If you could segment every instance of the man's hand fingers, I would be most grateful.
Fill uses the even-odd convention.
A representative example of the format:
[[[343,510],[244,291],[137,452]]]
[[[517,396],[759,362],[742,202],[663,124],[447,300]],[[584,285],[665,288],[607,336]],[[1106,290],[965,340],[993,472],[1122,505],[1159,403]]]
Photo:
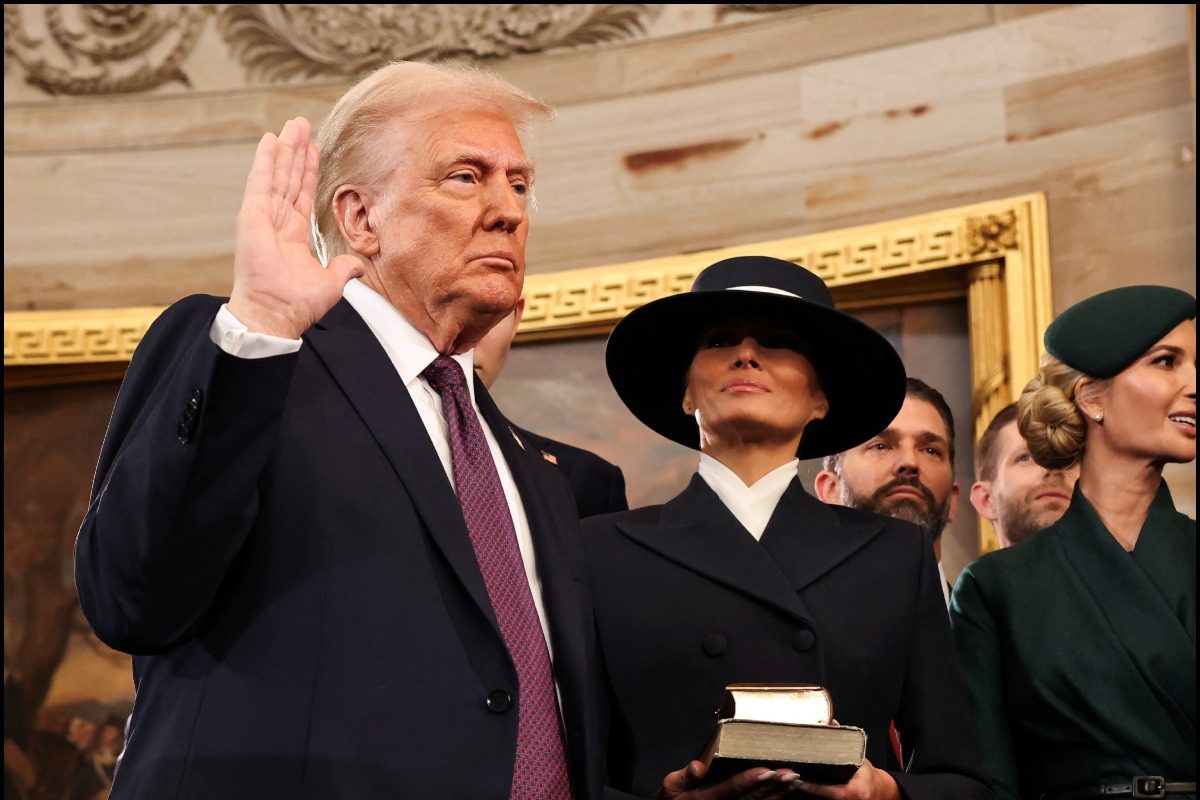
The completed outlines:
[[[342,254],[333,258],[328,265],[328,270],[336,275],[339,285],[344,286],[350,279],[362,277],[365,271],[362,261],[357,257],[347,254]]]
[[[261,138],[256,150],[250,171],[247,177],[247,184],[246,195],[269,196],[274,173],[274,163],[278,142],[277,138],[274,133],[267,132]]]
[[[270,194],[271,199],[282,201],[279,206],[272,206],[272,215],[274,224],[279,224],[279,214],[286,200],[288,189],[288,183],[291,177],[293,160],[295,153],[295,146],[294,121],[288,120],[285,124],[278,138],[278,144],[273,169],[272,182]]]
[[[298,117],[293,120],[295,137],[293,155],[286,196],[286,203],[288,207],[296,206],[297,199],[301,194],[307,166],[311,141],[311,131],[308,121],[302,117]]]
[[[304,172],[297,204],[297,210],[307,218],[313,210],[313,201],[317,184],[319,157],[316,145],[310,142],[308,146],[304,167]]]

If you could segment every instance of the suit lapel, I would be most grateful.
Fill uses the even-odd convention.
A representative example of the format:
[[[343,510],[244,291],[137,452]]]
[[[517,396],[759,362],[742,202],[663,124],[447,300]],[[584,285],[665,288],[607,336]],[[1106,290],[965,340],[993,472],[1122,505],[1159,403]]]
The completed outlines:
[[[343,299],[303,336],[332,375],[383,451],[402,482],[430,534],[464,587],[499,635],[499,630],[467,531],[460,506],[410,395],[378,340],[348,302]]]
[[[700,476],[696,474],[685,491],[664,507],[658,524],[617,523],[617,527],[624,535],[672,562],[776,608],[800,620],[810,621],[807,610],[770,555],[737,520]]]
[[[843,562],[883,530],[885,520],[875,519],[862,523],[843,523],[827,505],[806,493],[798,478],[790,482],[764,532],[761,543],[787,577],[794,590],[800,591]]]
[[[561,650],[561,643],[569,643],[576,648],[580,644],[577,620],[564,620],[563,615],[581,607],[576,583],[581,579],[564,548],[563,535],[577,530],[578,522],[573,508],[549,502],[537,471],[549,468],[539,463],[541,456],[531,443],[524,440],[499,410],[481,382],[476,378],[476,400],[482,414],[498,443],[519,491],[533,539],[546,611],[555,640],[556,662]]]

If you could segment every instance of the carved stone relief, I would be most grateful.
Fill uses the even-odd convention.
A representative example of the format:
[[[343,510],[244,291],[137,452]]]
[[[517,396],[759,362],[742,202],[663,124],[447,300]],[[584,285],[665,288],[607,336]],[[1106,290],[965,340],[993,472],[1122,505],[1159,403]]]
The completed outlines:
[[[719,4],[716,15],[720,18],[731,13],[770,13],[789,10],[808,6],[813,4]]]
[[[146,91],[175,80],[189,86],[189,79],[180,66],[193,48],[212,6],[192,5],[122,4],[55,4],[42,6],[4,5],[4,45],[7,72],[10,57],[25,69],[26,81],[53,95],[103,95]]]
[[[658,4],[177,4],[5,4],[4,9],[5,73],[20,67],[25,81],[51,95],[106,95],[145,92],[173,82],[192,87],[182,64],[195,52],[197,40],[211,17],[231,58],[244,68],[248,80],[274,83],[316,78],[351,77],[393,60],[500,59],[519,54],[619,43],[675,33],[684,29],[725,24],[726,18],[810,8],[815,4],[723,4],[690,6],[684,11]]]
[[[209,16],[216,16],[216,25],[233,57],[246,68],[249,77],[274,82],[304,78],[352,76],[394,60],[496,59],[518,54],[623,41],[642,37],[661,6],[641,4],[352,4],[236,4],[226,5],[86,4],[4,5],[4,41],[7,73],[11,60],[24,69],[26,81],[53,95],[92,95],[143,92],[173,81],[191,85],[181,65],[191,52]]]
[[[275,80],[302,77],[353,75],[393,60],[436,60],[458,57],[492,59],[559,48],[631,39],[642,35],[655,7],[639,4],[411,5],[255,5],[229,5],[219,14],[218,27],[236,57],[253,77]]]

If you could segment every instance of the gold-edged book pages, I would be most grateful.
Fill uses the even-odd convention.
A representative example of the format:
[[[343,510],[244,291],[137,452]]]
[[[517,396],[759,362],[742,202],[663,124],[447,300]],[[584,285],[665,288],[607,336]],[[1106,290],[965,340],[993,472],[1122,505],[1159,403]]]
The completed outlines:
[[[722,703],[717,712],[718,719],[732,719],[803,724],[817,724],[828,725],[832,720],[832,701],[828,691],[823,686],[808,684],[776,684],[742,683],[728,685],[725,690]]]
[[[753,766],[788,767],[807,781],[826,784],[846,783],[865,759],[866,733],[861,727],[832,725],[832,701],[826,688],[815,685],[732,684],[726,687],[713,733],[699,757],[708,767],[706,782],[716,783]]]

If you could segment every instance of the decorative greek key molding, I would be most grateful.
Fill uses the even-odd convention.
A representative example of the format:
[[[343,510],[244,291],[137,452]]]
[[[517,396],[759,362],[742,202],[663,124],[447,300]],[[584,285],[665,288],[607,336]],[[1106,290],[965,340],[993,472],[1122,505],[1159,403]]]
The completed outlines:
[[[487,5],[407,4],[403,5],[255,4],[228,6],[221,11],[217,24],[224,38],[251,77],[275,80],[303,77],[355,75],[394,60],[435,60],[453,57],[491,59],[552,49],[631,39],[643,35],[653,7],[640,4],[531,4]]]
[[[985,273],[994,284],[973,315],[1006,321],[1001,327],[981,329],[978,338],[1007,344],[1008,367],[1022,375],[1034,372],[1040,352],[1040,335],[1050,318],[1049,265],[1044,199],[1040,193],[881,223],[749,245],[584,269],[528,275],[525,282],[526,307],[517,340],[568,338],[605,332],[629,311],[658,297],[688,290],[699,270],[722,258],[751,254],[768,255],[801,263],[823,277],[842,306],[853,307],[927,301],[935,296],[965,296],[970,280],[963,268],[994,262],[993,270]],[[137,337],[162,309],[144,308],[56,312],[10,312],[5,314],[5,364],[68,363],[127,359]],[[1005,227],[1006,249],[997,254],[968,246],[982,218],[1015,219]],[[101,332],[115,327],[130,331],[124,345],[114,351]],[[95,346],[79,343],[83,324]]]
[[[40,5],[5,4],[4,9],[4,51],[25,69],[26,81],[56,95],[99,95],[145,91],[173,81],[191,85],[180,65],[190,53],[212,7],[197,5],[117,4],[62,4]]]
[[[633,308],[667,294],[687,290],[696,274],[707,265],[723,258],[753,254],[768,255],[799,263],[818,274],[839,295],[838,288],[964,266],[981,261],[980,253],[994,259],[1002,243],[1006,250],[1020,252],[1017,203],[1030,201],[1017,198],[916,217],[794,238],[596,268],[527,276],[525,287],[527,304],[521,327],[523,337],[548,338],[607,329]],[[1008,220],[1004,227],[994,222],[991,229],[979,220]],[[861,291],[840,293],[861,300],[866,299]],[[959,295],[965,294],[965,279],[961,279]]]
[[[4,317],[4,366],[49,365],[128,361],[150,324],[164,309],[156,307],[133,307],[117,309],[98,309],[31,312],[5,312]]]

